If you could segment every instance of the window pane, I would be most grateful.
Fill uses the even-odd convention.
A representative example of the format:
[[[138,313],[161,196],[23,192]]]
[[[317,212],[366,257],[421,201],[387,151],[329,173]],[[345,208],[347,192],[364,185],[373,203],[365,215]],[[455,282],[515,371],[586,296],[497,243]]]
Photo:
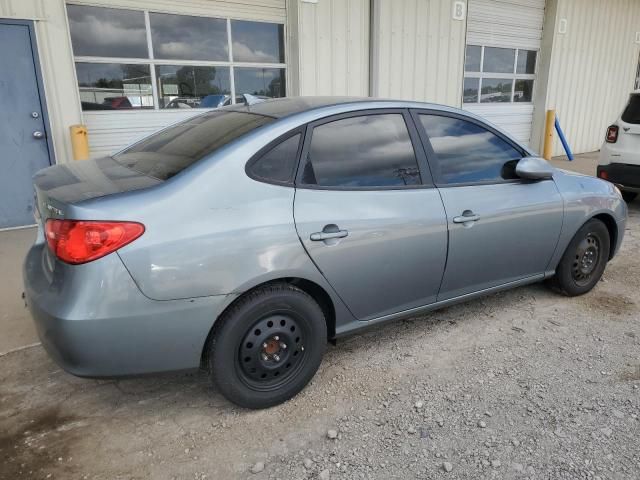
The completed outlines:
[[[532,100],[533,86],[534,80],[516,80],[515,84],[514,99],[515,102],[531,102]]]
[[[95,56],[133,58],[148,58],[148,51],[144,15],[143,11],[127,10],[75,5],[67,5],[69,24],[74,56]]]
[[[292,181],[297,158],[297,154],[301,135],[297,134],[282,142],[265,154],[251,166],[250,172],[257,177],[272,181],[283,182],[288,182]]]
[[[229,67],[190,66],[168,65],[155,66],[160,108],[216,108],[224,105],[230,98],[230,88]]]
[[[461,119],[432,115],[420,115],[420,119],[427,133],[438,160],[439,172],[437,176],[439,182],[452,184],[461,183],[492,181],[497,181],[507,178],[515,178],[515,162],[521,158],[520,153],[504,141],[492,133],[478,125]]]
[[[274,68],[242,68],[238,67],[234,69],[235,79],[235,89],[238,96],[245,93],[262,97],[275,98],[283,97],[286,95],[285,82],[285,70]]]
[[[536,51],[524,50],[518,50],[518,55],[516,72],[520,74],[535,74],[535,69],[537,53]]]
[[[360,187],[396,186],[420,184],[419,172],[412,144],[402,114],[383,114],[347,118],[318,126],[313,131],[309,154],[303,175],[303,183],[325,186]]]
[[[483,72],[492,73],[514,73],[515,53],[515,49],[511,49],[491,47],[485,47],[484,52],[484,57]]]
[[[83,63],[79,61],[76,65],[76,70],[83,110],[103,110],[149,108],[153,108],[154,103],[149,65]]]
[[[481,56],[481,47],[479,46],[467,45],[466,48],[465,67],[465,71],[470,72],[480,72]]]
[[[482,78],[481,103],[506,102],[511,102],[511,97],[513,81],[512,79],[498,79]]]
[[[226,20],[213,18],[165,14],[149,13],[154,57],[160,59],[200,60],[213,61],[228,61],[228,42],[226,24]]]
[[[640,94],[631,94],[629,100],[629,101],[623,112],[621,117],[622,121],[632,124],[640,124]]]
[[[478,100],[479,78],[470,78],[464,77],[463,100],[464,103],[476,103]]]
[[[279,63],[284,63],[284,42],[283,25],[271,23],[243,21],[231,21],[233,52],[233,61],[240,62]]]
[[[249,132],[273,121],[273,118],[260,115],[228,111],[213,111],[192,118],[163,130],[130,147],[113,158],[117,161],[127,167],[147,175],[164,180],[173,176],[194,163]]]

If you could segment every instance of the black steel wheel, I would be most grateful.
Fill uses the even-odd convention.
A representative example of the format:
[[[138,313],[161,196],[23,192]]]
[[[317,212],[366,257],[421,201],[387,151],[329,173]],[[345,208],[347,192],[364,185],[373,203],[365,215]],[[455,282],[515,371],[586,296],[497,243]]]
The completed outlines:
[[[577,232],[567,247],[556,269],[556,273],[549,283],[552,288],[560,293],[569,296],[581,295],[591,290],[601,278],[609,258],[610,246],[610,238],[608,230],[604,223],[597,219],[590,219]]]
[[[319,367],[327,342],[326,322],[322,310],[312,297],[300,289],[288,283],[277,283],[261,287],[241,297],[219,318],[215,325],[208,357],[212,380],[226,398],[238,405],[249,408],[264,408],[281,403],[292,397],[305,387]]]
[[[597,235],[590,233],[578,244],[575,254],[575,259],[572,266],[572,276],[576,284],[580,286],[584,286],[589,284],[599,262],[600,252],[600,245]]]
[[[296,319],[296,315],[289,312],[278,314],[268,315],[257,322],[250,328],[239,346],[239,376],[245,384],[251,388],[264,391],[275,391],[294,378],[299,370],[304,367],[305,357],[304,338],[309,334],[302,326],[304,321]]]

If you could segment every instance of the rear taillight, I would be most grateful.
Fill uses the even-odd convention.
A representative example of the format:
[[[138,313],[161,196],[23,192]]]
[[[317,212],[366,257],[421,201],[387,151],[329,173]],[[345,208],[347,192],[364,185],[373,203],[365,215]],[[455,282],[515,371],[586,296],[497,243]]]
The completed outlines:
[[[619,127],[616,125],[612,125],[608,127],[606,134],[606,142],[609,143],[616,143],[618,138]]]
[[[140,237],[145,231],[144,225],[135,222],[70,220],[48,219],[45,226],[45,232],[48,245],[51,251],[62,261],[72,264],[81,264],[95,260],[115,251]]]
[[[606,180],[608,180],[608,175],[607,171],[603,170],[598,170],[597,175],[600,178]]]

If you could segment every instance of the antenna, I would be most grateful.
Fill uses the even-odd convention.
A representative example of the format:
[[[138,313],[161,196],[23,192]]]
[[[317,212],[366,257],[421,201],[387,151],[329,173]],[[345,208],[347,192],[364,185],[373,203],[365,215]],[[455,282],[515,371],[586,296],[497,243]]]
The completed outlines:
[[[255,104],[260,103],[265,101],[265,99],[260,98],[250,94],[242,94],[243,99],[246,106],[250,106]]]

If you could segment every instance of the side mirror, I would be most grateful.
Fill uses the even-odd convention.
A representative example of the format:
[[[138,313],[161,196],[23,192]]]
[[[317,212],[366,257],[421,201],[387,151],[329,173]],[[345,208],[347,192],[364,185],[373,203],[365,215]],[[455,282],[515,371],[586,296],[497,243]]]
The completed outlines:
[[[524,179],[535,180],[541,180],[550,179],[553,177],[554,169],[546,160],[538,157],[525,157],[517,162],[515,171],[517,176]]]

